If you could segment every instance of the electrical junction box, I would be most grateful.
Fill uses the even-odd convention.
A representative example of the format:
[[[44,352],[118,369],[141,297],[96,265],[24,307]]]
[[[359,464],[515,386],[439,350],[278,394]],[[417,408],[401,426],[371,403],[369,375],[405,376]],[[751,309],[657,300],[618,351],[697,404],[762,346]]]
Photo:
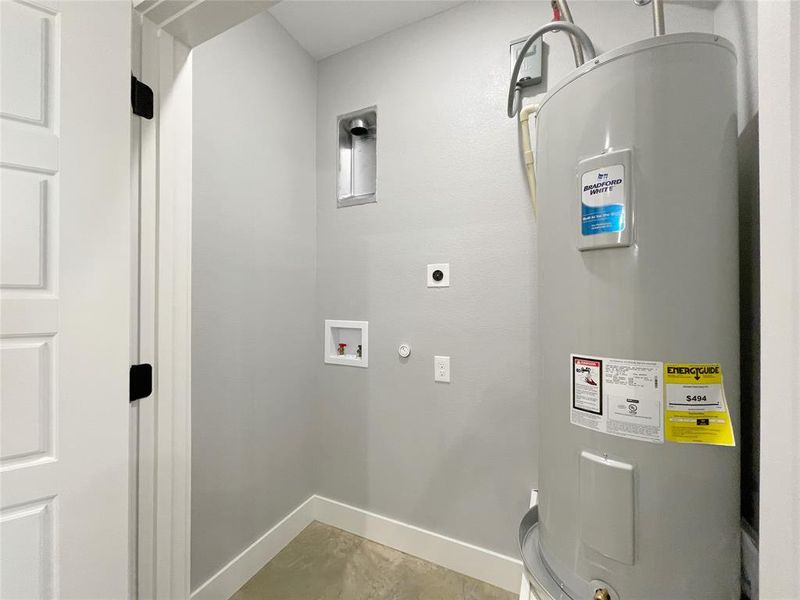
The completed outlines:
[[[542,79],[542,40],[540,36],[531,46],[528,50],[522,62],[518,77],[518,84],[522,87],[532,86],[541,83]],[[510,42],[510,70],[513,74],[513,69],[518,56],[528,38],[524,37]]]

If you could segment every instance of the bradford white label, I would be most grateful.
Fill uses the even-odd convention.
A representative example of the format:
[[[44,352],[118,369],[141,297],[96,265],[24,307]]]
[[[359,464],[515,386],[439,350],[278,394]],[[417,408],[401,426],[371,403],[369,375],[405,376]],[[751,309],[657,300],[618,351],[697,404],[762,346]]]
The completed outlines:
[[[622,163],[588,171],[581,176],[581,232],[583,236],[589,236],[606,233],[617,233],[625,230],[626,225],[625,202],[625,169]]]

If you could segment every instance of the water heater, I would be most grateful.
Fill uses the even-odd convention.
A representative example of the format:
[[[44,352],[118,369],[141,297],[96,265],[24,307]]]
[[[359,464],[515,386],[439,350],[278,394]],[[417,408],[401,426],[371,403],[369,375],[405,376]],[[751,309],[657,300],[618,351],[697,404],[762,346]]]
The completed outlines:
[[[583,64],[547,94],[538,111],[536,135],[538,194],[539,383],[540,437],[538,522],[532,537],[541,583],[551,597],[589,600],[598,593],[613,600],[739,599],[739,452],[735,445],[739,412],[739,365],[736,59],[731,43],[713,34],[687,33],[659,36],[613,50]]]

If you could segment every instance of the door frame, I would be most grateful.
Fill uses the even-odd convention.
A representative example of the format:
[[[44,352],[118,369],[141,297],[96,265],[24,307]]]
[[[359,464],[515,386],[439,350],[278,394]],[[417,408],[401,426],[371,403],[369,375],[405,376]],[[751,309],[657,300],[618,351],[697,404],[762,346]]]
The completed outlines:
[[[154,367],[153,394],[136,402],[131,414],[137,456],[131,489],[132,501],[137,503],[136,520],[131,529],[136,557],[132,590],[135,598],[169,600],[189,597],[191,448],[191,297],[192,87],[191,49],[141,15],[136,15],[141,35],[141,67],[133,72],[154,91],[154,119],[140,121],[140,142],[131,146],[138,155],[137,181],[131,186],[138,197],[139,232],[135,243],[139,257],[134,276],[137,282],[138,310],[135,317],[138,343],[134,353],[140,362],[151,362]]]
[[[138,329],[136,355],[140,361],[154,363],[153,395],[141,401],[131,414],[139,426],[130,429],[138,437],[136,466],[132,468],[132,502],[137,502],[136,521],[130,531],[137,537],[132,544],[136,551],[136,598],[165,600],[190,599],[191,435],[191,308],[192,132],[192,48],[269,8],[276,0],[195,0],[188,5],[168,0],[132,0],[141,33],[141,63],[131,62],[154,92],[154,120],[142,122],[138,148],[137,183],[132,182],[132,193],[138,194],[140,231],[134,243],[139,253],[140,265],[134,265],[139,307],[131,326]]]
[[[797,176],[800,163],[800,3],[785,0],[758,2],[759,169],[760,200],[761,386],[759,573],[760,598],[774,600],[793,597],[800,588],[800,436],[800,392],[791,379],[800,363],[800,184]]]
[[[191,466],[191,213],[192,199],[192,74],[190,49],[162,31],[159,37],[159,106],[160,118],[157,153],[158,167],[158,231],[156,316],[156,377],[153,391],[159,400],[157,408],[156,465],[156,529],[155,548],[156,598],[188,598],[190,594],[190,500]]]

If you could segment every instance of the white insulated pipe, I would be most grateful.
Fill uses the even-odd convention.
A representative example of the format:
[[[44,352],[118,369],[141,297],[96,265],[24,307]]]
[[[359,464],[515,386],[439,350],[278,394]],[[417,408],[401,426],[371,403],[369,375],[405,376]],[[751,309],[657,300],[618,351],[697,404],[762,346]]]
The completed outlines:
[[[539,108],[539,104],[532,104],[523,107],[519,113],[519,119],[521,131],[523,155],[528,183],[531,203],[533,211],[534,220],[536,220],[537,212],[536,178],[535,173],[535,160],[534,153],[532,149],[529,120],[531,116],[535,117]]]

